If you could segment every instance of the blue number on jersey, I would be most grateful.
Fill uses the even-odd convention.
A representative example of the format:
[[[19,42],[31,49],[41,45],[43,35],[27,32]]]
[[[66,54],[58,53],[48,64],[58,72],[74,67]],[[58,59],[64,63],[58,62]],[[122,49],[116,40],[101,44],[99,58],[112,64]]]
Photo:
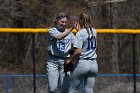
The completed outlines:
[[[95,36],[91,36],[93,37],[89,37],[88,40],[88,45],[87,50],[93,49],[93,51],[96,47],[96,40]]]
[[[64,51],[65,51],[65,43],[61,42],[59,42],[59,47],[58,45],[59,50]]]

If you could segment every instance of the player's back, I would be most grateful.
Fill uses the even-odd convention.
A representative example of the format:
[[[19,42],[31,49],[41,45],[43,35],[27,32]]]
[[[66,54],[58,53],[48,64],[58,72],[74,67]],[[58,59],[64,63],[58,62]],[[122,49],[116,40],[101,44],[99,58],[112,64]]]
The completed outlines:
[[[76,34],[80,37],[79,40],[80,38],[82,42],[78,42],[78,44],[82,43],[82,52],[80,58],[93,59],[95,59],[97,57],[96,52],[96,31],[93,27],[92,29],[82,29]]]

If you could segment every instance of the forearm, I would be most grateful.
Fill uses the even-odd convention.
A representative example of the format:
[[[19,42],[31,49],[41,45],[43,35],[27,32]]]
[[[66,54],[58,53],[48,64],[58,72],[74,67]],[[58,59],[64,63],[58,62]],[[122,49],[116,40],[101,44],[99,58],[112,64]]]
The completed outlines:
[[[66,37],[72,30],[72,28],[68,29],[67,29],[62,33],[58,35],[54,35],[55,38],[58,39],[62,39]]]
[[[70,58],[69,62],[71,63],[75,61],[75,59],[76,59],[80,56],[81,52],[80,53],[77,49],[72,56]]]
[[[80,56],[78,55],[72,55],[72,56],[69,61],[69,63],[73,63],[75,60],[76,59]]]

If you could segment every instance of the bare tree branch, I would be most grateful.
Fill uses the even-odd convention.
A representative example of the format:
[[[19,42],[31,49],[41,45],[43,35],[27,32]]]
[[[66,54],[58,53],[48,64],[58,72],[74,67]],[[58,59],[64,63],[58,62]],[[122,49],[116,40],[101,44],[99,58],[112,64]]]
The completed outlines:
[[[91,2],[87,4],[90,6],[96,6],[100,4],[115,3],[127,1],[128,0],[107,0],[105,1],[95,2]]]

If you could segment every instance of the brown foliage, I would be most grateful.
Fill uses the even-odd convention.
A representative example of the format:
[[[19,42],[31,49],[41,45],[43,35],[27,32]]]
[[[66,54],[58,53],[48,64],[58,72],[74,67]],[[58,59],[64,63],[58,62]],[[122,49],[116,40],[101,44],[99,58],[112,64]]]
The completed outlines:
[[[53,23],[53,19],[58,12],[72,13],[72,15],[77,16],[81,13],[86,12],[91,13],[93,21],[93,28],[121,28],[138,29],[140,26],[140,7],[139,9],[140,1],[138,0],[129,0],[122,2],[105,3],[104,0],[0,0],[0,27],[27,27],[31,28],[44,27],[48,27],[46,28],[52,27]],[[103,35],[98,34],[98,49],[97,54],[98,52],[99,73],[132,73],[132,68],[133,54],[132,56],[133,49],[132,45],[133,41],[132,42],[133,35],[115,35],[113,34]],[[0,41],[1,45],[0,50],[0,63],[4,65],[0,65],[0,70],[4,69],[3,73],[8,73],[12,72],[13,73],[32,73],[32,49],[31,44],[32,38],[31,34],[25,34],[21,35],[8,33],[6,34],[1,33]],[[36,34],[36,54],[37,68],[36,68],[38,73],[44,73],[44,69],[46,64],[47,56],[47,36],[46,32],[41,34]],[[139,58],[140,52],[139,48],[140,42],[139,36],[137,36],[135,41],[136,43],[135,47],[137,51],[136,56],[137,66],[139,66]],[[11,67],[15,68],[14,71],[11,71]]]

